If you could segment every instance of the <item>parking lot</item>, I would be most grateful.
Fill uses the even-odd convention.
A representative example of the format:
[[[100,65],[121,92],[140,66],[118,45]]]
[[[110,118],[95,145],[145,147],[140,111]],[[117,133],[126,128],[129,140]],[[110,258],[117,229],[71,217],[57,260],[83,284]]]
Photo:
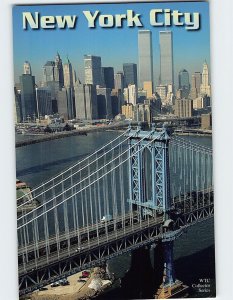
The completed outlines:
[[[93,272],[91,273],[89,278],[83,278],[80,280],[81,275],[82,277],[82,272],[77,273],[71,276],[67,277],[68,284],[62,285],[62,283],[56,284],[52,287],[49,285],[45,287],[41,290],[38,290],[33,293],[32,294],[30,298],[32,300],[61,300],[59,299],[71,300],[84,299],[89,297],[95,294],[95,292],[89,288],[88,287],[88,286],[93,278],[94,273]]]

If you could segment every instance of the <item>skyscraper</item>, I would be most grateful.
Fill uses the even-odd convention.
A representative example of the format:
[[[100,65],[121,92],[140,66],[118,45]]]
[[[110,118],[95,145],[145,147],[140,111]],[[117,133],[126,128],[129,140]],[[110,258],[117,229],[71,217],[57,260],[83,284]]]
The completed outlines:
[[[137,85],[137,65],[133,63],[124,63],[123,65],[124,79],[124,83],[125,87],[128,87],[129,84],[138,86]]]
[[[24,71],[23,74],[27,74],[31,75],[32,74],[31,70],[31,66],[29,62],[27,61],[26,60],[23,67]]]
[[[36,102],[35,87],[35,77],[30,74],[22,74],[19,79],[20,79],[21,99],[21,103],[22,115],[23,121],[30,120],[31,120],[36,116],[37,110]],[[30,65],[28,62],[27,63]],[[24,70],[25,72],[25,67]]]
[[[119,90],[113,89],[111,92],[111,97],[112,113],[113,117],[114,117],[120,113],[121,111],[121,107],[124,101],[123,100],[123,94],[121,90]]]
[[[114,68],[112,67],[102,67],[102,70],[104,82],[105,87],[108,88],[114,89]]]
[[[55,62],[53,61],[47,61],[45,65],[43,67],[43,86],[45,87],[49,87],[51,91],[51,96],[53,107],[53,112],[57,112],[57,93],[59,90],[60,89],[59,85],[59,81],[54,80],[59,78],[58,77],[56,79],[55,74],[56,73],[56,76],[57,76],[57,72],[56,72],[55,71]]]
[[[75,85],[77,78],[76,72],[73,68],[73,76],[72,74],[73,80],[73,87]]]
[[[152,89],[152,83],[150,80],[149,82],[145,81],[143,85],[143,90],[146,91],[146,96],[147,100],[148,98],[152,98],[153,94]]]
[[[129,85],[128,88],[129,94],[128,92],[129,98],[128,102],[134,105],[138,104],[137,103],[137,89],[136,85]]]
[[[75,85],[74,87],[75,91],[75,99],[76,113],[76,117],[77,119],[86,120],[98,119],[97,106],[97,101],[96,86],[91,84],[83,84],[78,80]]]
[[[53,61],[47,61],[45,65],[43,67],[43,76],[45,84],[47,85],[48,82],[55,81],[55,76],[54,72],[55,62]]]
[[[84,55],[84,59],[85,77],[85,83],[88,84],[98,85],[102,86],[103,84],[102,72],[101,63],[101,57],[97,56],[89,55]]]
[[[139,30],[138,33],[138,52],[139,58],[138,56],[139,64],[139,87],[143,89],[143,83],[146,81],[151,81],[153,86],[153,62],[152,41],[152,34],[150,30]]]
[[[193,113],[193,100],[189,99],[176,99],[175,104],[175,112],[174,112],[176,116],[181,117],[192,117]]]
[[[114,77],[115,87],[115,89],[123,91],[124,87],[124,77],[123,72],[120,71],[116,73]]]
[[[107,88],[99,87],[98,86],[96,90],[97,92],[97,103],[98,113],[99,119],[108,119],[112,118],[112,114],[111,97],[111,89]]]
[[[61,89],[64,85],[64,79],[63,68],[62,61],[58,52],[55,58],[54,75],[54,80],[59,82],[59,88]]]
[[[21,96],[20,92],[22,91],[18,90],[16,89],[18,88],[14,87],[15,101],[15,123],[19,123],[22,122],[22,117],[21,100]]]
[[[188,97],[190,91],[189,74],[187,70],[183,69],[179,72],[178,79],[179,85],[179,89],[183,91],[182,92],[183,97]]]
[[[68,105],[67,92],[65,88],[62,88],[62,90],[58,91],[57,96],[57,106],[58,114],[66,120],[70,119],[69,118],[68,111]]]
[[[193,99],[197,98],[200,94],[200,88],[202,80],[202,76],[200,72],[196,72],[192,75],[191,84],[191,88],[190,97]]]
[[[36,98],[38,111],[38,115],[41,116],[49,115],[53,113],[52,109],[52,105],[51,92],[50,88],[46,87],[39,87],[41,88],[36,88]]]
[[[166,85],[160,85],[156,87],[156,92],[159,96],[161,100],[163,105],[166,105],[166,102],[168,90],[168,86]]]
[[[73,72],[72,65],[67,56],[67,61],[63,66],[64,82],[64,86],[65,88],[69,88],[73,87]]]
[[[160,31],[160,36],[159,34],[160,42],[160,84],[162,85],[166,85],[170,84],[174,85],[174,80],[173,59],[173,39],[172,32],[170,31]]]
[[[206,60],[203,65],[202,78],[202,82],[200,87],[200,91],[201,95],[204,95],[211,96],[211,89],[209,81],[209,75],[208,66],[206,62]]]

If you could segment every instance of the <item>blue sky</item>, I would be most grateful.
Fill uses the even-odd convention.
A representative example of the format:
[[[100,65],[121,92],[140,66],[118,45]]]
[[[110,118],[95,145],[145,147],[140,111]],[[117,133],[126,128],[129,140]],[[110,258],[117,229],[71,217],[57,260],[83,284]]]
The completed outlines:
[[[154,68],[154,72],[156,83],[159,76],[159,31],[164,30],[164,27],[154,27],[149,24],[149,13],[151,9],[161,8],[162,9],[168,8],[172,10],[178,10],[182,12],[199,12],[201,16],[201,29],[196,31],[187,31],[184,26],[177,27],[173,26],[167,28],[173,31],[173,45],[175,77],[175,84],[177,81],[177,75],[180,69],[185,68],[191,74],[195,71],[201,71],[205,59],[209,65],[210,57],[209,24],[209,6],[207,2],[192,3],[142,3],[108,4],[46,5],[36,6],[14,6],[13,11],[14,64],[15,82],[18,82],[23,70],[23,64],[25,60],[30,61],[33,73],[36,77],[37,82],[42,80],[42,66],[49,60],[54,60],[57,50],[63,60],[68,56],[79,78],[83,80],[83,54],[89,54],[101,56],[103,66],[113,66],[116,71],[122,70],[122,64],[126,62],[138,63],[137,36],[139,29],[150,29],[152,33]],[[126,26],[122,28],[102,28],[98,26],[93,29],[88,28],[86,19],[82,12],[84,10],[89,10],[93,12],[98,9],[102,14],[115,14],[126,13],[126,9],[132,9],[136,13],[141,14],[144,27],[136,28],[138,27],[130,28]],[[22,20],[22,12],[40,12],[41,16],[46,15],[78,15],[78,20],[75,29],[35,30],[29,29],[23,31]]]

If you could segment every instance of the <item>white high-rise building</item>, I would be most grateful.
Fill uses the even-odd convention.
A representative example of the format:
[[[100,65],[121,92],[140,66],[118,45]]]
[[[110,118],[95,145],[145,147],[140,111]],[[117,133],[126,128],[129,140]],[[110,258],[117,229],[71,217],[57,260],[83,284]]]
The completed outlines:
[[[151,81],[153,86],[153,61],[152,40],[152,32],[149,30],[139,30],[138,33],[138,53],[139,81],[139,88],[143,88],[143,83]]]
[[[160,85],[156,87],[156,93],[159,95],[163,105],[166,105],[167,104],[167,100],[168,86],[166,85]]]
[[[85,77],[85,83],[88,84],[98,85],[103,86],[103,77],[101,63],[101,57],[97,56],[89,55],[84,55],[84,59]]]
[[[160,40],[160,84],[162,85],[166,85],[170,84],[174,85],[173,55],[173,39],[172,32],[170,31],[160,31],[160,36],[159,34]]]
[[[129,101],[129,89],[128,88],[124,88],[123,97],[124,95],[124,101],[128,103]]]
[[[23,74],[27,74],[32,75],[31,68],[31,66],[29,62],[27,61],[25,61],[23,66],[23,70],[24,70]]]
[[[137,89],[136,85],[129,85],[128,88],[128,96],[129,94],[128,98],[129,96],[128,100],[129,98],[128,102],[134,105],[138,104],[137,103]]]
[[[203,65],[202,78],[202,82],[200,87],[200,91],[201,95],[204,95],[211,96],[211,87],[209,83],[209,75],[208,66],[206,62],[205,61]]]

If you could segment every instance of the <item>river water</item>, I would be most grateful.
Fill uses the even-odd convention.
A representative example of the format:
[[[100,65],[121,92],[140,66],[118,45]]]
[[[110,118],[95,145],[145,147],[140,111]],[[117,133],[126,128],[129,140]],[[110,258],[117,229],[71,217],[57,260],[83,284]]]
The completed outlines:
[[[117,132],[97,132],[90,133],[86,136],[72,136],[64,139],[54,140],[22,147],[16,149],[16,174],[17,178],[28,183],[29,186],[34,187],[38,185],[42,182],[75,163],[90,153],[101,147],[120,133]],[[214,248],[214,225],[213,218],[209,220],[198,224],[192,227],[175,242],[174,251],[176,277],[189,286],[194,286],[190,292],[190,297],[210,297],[215,295],[215,271]],[[115,273],[115,276],[122,278],[122,287],[105,294],[97,299],[105,299],[152,298],[153,294],[153,283],[148,287],[151,277],[150,276],[150,263],[145,269],[149,271],[144,274],[140,265],[143,264],[146,266],[147,260],[136,263],[132,271],[131,260],[131,253],[114,259],[110,263],[110,270]],[[211,147],[212,141],[211,137],[195,136],[185,136],[185,138],[205,146]],[[194,287],[203,279],[211,280],[209,291],[201,291]],[[21,140],[31,137],[27,136],[17,135],[15,140]],[[144,281],[148,283],[147,285],[143,285]],[[138,285],[142,287],[137,290]]]

